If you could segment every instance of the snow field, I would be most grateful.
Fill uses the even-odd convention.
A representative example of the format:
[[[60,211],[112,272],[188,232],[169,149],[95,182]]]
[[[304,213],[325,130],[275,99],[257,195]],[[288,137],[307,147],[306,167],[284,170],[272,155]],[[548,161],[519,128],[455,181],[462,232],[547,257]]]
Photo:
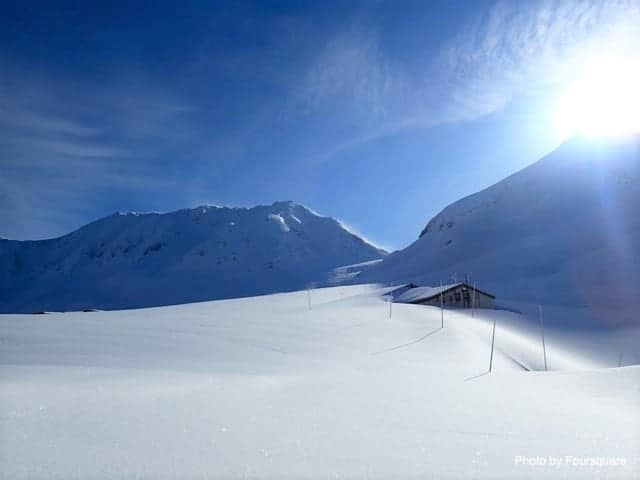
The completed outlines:
[[[596,478],[630,478],[638,474],[640,368],[594,368],[588,355],[562,354],[561,345],[554,345],[552,363],[572,370],[526,372],[522,365],[535,369],[539,344],[509,326],[509,313],[481,311],[475,319],[462,312],[445,311],[445,328],[441,330],[439,309],[394,303],[391,319],[379,288],[367,285],[312,290],[310,311],[306,291],[258,297],[127,311],[0,316],[1,351],[0,428],[0,473],[3,478],[397,478],[594,478],[594,467],[516,464],[516,457],[552,457],[625,458],[626,465],[596,467]],[[493,373],[487,374],[491,315],[500,316]]]

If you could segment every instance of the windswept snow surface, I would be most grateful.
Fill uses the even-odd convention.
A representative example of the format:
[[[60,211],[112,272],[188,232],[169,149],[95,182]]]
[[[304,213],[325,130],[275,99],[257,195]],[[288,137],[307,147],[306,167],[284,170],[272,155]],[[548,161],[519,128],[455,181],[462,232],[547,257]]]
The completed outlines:
[[[346,283],[360,275],[362,271],[382,261],[382,258],[373,260],[350,265],[346,265],[335,268],[330,274],[328,282],[329,285],[337,285]]]
[[[231,208],[206,206],[163,214],[115,214],[92,223],[64,237],[42,241],[16,241],[0,240],[0,313],[30,313],[49,310],[115,309],[165,305],[224,298],[229,298],[303,289],[310,284],[326,282],[333,268],[346,264],[377,259],[386,253],[347,230],[335,219],[320,216],[303,206],[290,202],[277,202],[271,205],[248,208]]]
[[[554,372],[543,372],[540,337],[517,330],[518,316],[507,312],[477,311],[473,319],[467,311],[445,311],[443,330],[438,308],[401,304],[388,305],[380,298],[386,290],[367,285],[312,290],[310,311],[307,291],[259,297],[137,310],[39,315],[1,315],[0,478],[430,478],[441,479],[638,478],[640,367],[607,368],[588,352],[568,348],[548,330],[547,354]],[[494,373],[487,374],[492,320],[497,321]],[[608,463],[604,466],[583,466],[584,462]],[[561,464],[549,466],[551,456]]]
[[[429,221],[419,237],[413,244],[365,270],[351,282],[396,284],[412,282],[426,286],[463,280],[466,273],[482,289],[496,295],[498,303],[511,303],[525,310],[543,303],[548,311],[547,321],[568,326],[640,326],[640,296],[637,292],[640,281],[640,136],[621,139],[594,141],[572,139],[538,162],[482,191],[453,203]]]

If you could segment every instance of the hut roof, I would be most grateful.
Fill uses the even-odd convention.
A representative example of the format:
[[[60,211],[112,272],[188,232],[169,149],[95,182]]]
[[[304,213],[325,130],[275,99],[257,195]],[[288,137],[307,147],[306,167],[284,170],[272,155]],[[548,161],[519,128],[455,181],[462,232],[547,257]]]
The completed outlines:
[[[473,291],[473,287],[463,282],[456,283],[434,287],[426,286],[417,287],[408,289],[395,298],[394,301],[402,303],[416,303],[416,302],[429,300],[442,294],[444,294],[461,286],[465,286]],[[475,289],[478,292],[495,299],[495,296],[476,288]]]

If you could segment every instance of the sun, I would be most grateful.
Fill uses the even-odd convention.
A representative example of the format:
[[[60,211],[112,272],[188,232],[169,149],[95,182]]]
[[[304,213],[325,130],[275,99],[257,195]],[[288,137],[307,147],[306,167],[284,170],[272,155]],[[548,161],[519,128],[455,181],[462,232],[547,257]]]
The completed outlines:
[[[556,113],[556,126],[559,134],[564,138],[575,135],[594,137],[604,137],[621,136],[640,132],[640,58],[606,57],[595,57],[588,63],[578,78],[566,91],[558,103]]]

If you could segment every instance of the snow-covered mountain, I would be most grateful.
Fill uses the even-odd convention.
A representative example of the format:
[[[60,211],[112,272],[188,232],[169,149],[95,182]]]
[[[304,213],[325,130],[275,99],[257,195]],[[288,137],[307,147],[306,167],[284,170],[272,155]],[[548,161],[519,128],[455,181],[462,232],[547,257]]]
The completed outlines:
[[[577,138],[569,141],[544,158],[517,173],[482,191],[451,204],[429,221],[417,240],[405,249],[390,255],[360,274],[356,282],[413,282],[430,285],[456,277],[460,281],[466,274],[485,289],[497,294],[497,302],[515,301],[581,310],[594,320],[607,324],[640,323],[640,188],[640,136],[614,141],[589,141]],[[571,318],[559,318],[567,324]]]
[[[258,206],[250,209],[206,206],[163,214],[116,214],[91,223],[68,235],[55,239],[39,241],[22,241],[0,240],[0,312],[30,312],[44,310],[108,309],[163,305],[303,289],[313,282],[324,282],[332,269],[341,265],[377,259],[386,253],[349,231],[335,219],[321,216],[294,202],[277,202],[269,206]]]

